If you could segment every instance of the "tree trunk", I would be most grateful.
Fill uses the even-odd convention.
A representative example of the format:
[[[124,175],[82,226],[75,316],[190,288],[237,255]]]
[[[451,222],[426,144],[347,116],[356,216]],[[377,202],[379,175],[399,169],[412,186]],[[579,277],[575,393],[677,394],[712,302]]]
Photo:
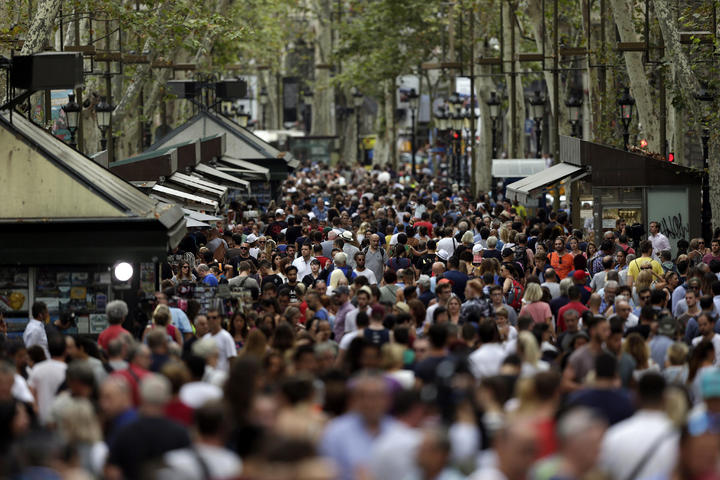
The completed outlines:
[[[653,100],[653,94],[650,87],[648,77],[643,64],[641,52],[625,52],[624,56],[632,94],[635,99],[640,123],[642,124],[645,137],[648,142],[648,150],[660,152],[659,137],[659,126]],[[634,5],[632,0],[610,0],[614,18],[622,42],[635,42],[639,41],[633,22],[633,15]]]
[[[39,0],[38,6],[32,17],[32,21],[19,55],[28,55],[42,51],[45,44],[53,30],[54,25],[54,21],[57,16],[61,4],[61,0]]]
[[[330,58],[332,51],[332,30],[331,18],[332,6],[330,0],[315,0],[313,27],[315,38],[314,46],[315,56],[314,60],[315,64],[315,82],[311,116],[311,135],[326,136],[335,135],[334,97],[335,91],[331,84],[330,71]]]
[[[505,26],[503,30],[504,42],[504,64],[512,69],[506,76],[507,91],[509,102],[507,117],[507,122],[509,126],[507,130],[507,148],[508,158],[524,157],[524,135],[525,105],[522,81],[520,74],[520,63],[516,60],[521,42],[519,33],[516,28],[515,1],[507,1],[503,9],[503,21]],[[514,99],[512,87],[513,83],[515,87],[515,94]],[[513,102],[515,106],[515,115],[512,114]],[[515,46],[514,50],[511,45]]]

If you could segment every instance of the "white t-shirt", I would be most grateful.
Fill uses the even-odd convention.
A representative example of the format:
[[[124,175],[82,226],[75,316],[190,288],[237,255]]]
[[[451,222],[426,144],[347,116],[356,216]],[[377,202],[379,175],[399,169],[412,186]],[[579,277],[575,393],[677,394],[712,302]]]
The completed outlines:
[[[357,330],[357,325],[356,320],[358,313],[361,311],[356,307],[346,314],[345,321],[345,333],[353,332],[353,331]],[[373,309],[368,305],[365,310],[369,317]]]
[[[198,381],[194,381],[186,384],[182,386],[179,392],[179,397],[182,403],[194,409],[200,408],[208,401],[221,399],[223,395],[222,389],[215,385],[206,382]]]
[[[39,417],[42,424],[46,424],[50,420],[51,407],[56,394],[59,387],[65,380],[67,364],[53,359],[49,359],[36,364],[31,371],[28,381],[28,386],[33,389],[36,393]]]
[[[195,452],[188,448],[175,450],[165,453],[163,458],[167,465],[172,469],[173,477],[179,480],[201,480],[205,478],[222,479],[239,478],[242,468],[242,461],[234,452],[222,447],[203,444],[196,444],[194,448],[208,469],[209,477],[206,476]]]
[[[11,391],[13,398],[26,403],[34,403],[34,398],[28,386],[27,382],[24,377],[17,373],[15,373],[14,378],[14,382]]]
[[[447,251],[451,257],[454,253],[455,249],[458,244],[457,240],[454,239],[454,237],[446,237],[448,238],[443,238],[437,242],[437,246],[436,251],[443,250]]]
[[[359,336],[362,331],[360,330],[356,330],[349,333],[344,334],[339,344],[339,350],[347,350],[354,339]]]
[[[366,268],[363,271],[359,271],[356,269],[352,271],[358,276],[363,276],[367,278],[370,285],[375,285],[378,283],[375,274],[370,269]]]
[[[237,352],[234,339],[226,330],[221,329],[217,334],[208,333],[202,338],[212,338],[216,342],[219,351],[218,358],[217,368],[224,371],[229,371],[229,358],[237,356]]]
[[[469,357],[470,367],[471,371],[476,378],[480,379],[498,374],[501,365],[507,354],[503,346],[497,343],[491,343],[483,345],[472,353]]]

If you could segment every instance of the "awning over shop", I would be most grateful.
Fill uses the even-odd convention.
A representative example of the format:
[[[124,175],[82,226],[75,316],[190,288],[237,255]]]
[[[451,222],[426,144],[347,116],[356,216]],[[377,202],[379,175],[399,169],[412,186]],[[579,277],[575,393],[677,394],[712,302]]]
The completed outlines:
[[[217,184],[198,177],[177,172],[170,176],[169,181],[170,183],[178,185],[180,191],[187,190],[191,193],[212,198],[217,199],[218,204],[224,203],[227,195],[227,188]],[[172,185],[169,185],[172,189]]]
[[[523,158],[516,159],[492,159],[492,176],[498,178],[522,178],[527,177],[536,173],[541,172],[546,169],[545,159]]]
[[[218,207],[218,202],[202,196],[195,195],[165,186],[161,185],[154,185],[151,189],[151,196],[165,202],[178,202],[187,207],[216,211]]]
[[[230,174],[204,164],[200,164],[195,167],[195,172],[208,176],[212,177],[226,183],[234,184],[235,185],[244,187],[248,189],[250,188],[250,182],[242,179]]]
[[[161,204],[122,179],[20,115],[5,113],[0,115],[0,145],[4,146],[0,158],[0,176],[4,182],[0,193],[0,262],[31,265],[109,263],[122,259],[129,261],[151,261],[165,256],[169,248],[175,248],[185,234],[185,222],[181,209],[175,205]]]
[[[192,210],[184,208],[182,209],[186,216],[202,222],[213,222],[222,220],[222,217],[210,215]]]
[[[517,200],[522,203],[532,196],[538,193],[547,186],[561,181],[568,178],[575,179],[579,178],[587,174],[587,170],[583,167],[566,163],[560,163],[547,169],[524,178],[508,185],[506,193],[507,198],[511,200]]]
[[[248,178],[255,178],[259,177],[268,181],[270,177],[270,172],[269,168],[257,164],[232,157],[228,155],[224,155],[220,160],[221,164],[226,164],[233,167],[233,172],[246,174],[252,177]]]

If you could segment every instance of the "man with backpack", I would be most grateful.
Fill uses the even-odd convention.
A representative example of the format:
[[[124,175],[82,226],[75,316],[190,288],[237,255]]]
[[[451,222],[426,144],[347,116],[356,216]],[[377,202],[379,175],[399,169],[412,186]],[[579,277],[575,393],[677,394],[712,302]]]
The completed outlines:
[[[363,250],[365,254],[365,267],[373,272],[377,281],[383,278],[384,267],[387,260],[387,255],[384,249],[380,245],[380,237],[376,234],[372,234],[370,237],[370,245]]]
[[[531,249],[528,248],[527,241],[527,235],[523,234],[518,234],[516,238],[517,244],[514,248],[514,257],[515,261],[522,267],[524,273],[528,273],[528,266],[534,266],[534,255]]]

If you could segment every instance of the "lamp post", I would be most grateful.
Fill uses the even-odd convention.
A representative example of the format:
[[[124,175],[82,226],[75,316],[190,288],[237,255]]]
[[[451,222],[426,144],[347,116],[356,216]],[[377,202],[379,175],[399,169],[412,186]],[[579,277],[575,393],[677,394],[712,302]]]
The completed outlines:
[[[362,153],[360,139],[360,117],[361,109],[363,105],[364,101],[364,96],[357,88],[353,87],[352,95],[355,114],[356,132],[356,140],[357,144],[356,155],[357,157],[356,161],[362,164]]]
[[[701,135],[703,154],[702,204],[701,222],[702,228],[702,235],[708,245],[712,234],[712,222],[709,189],[709,151],[710,123],[715,97],[715,93],[704,83],[698,92],[694,95],[702,107],[702,131]]]
[[[108,140],[106,134],[110,125],[112,112],[114,107],[108,103],[105,96],[101,96],[100,101],[95,107],[97,119],[97,123],[102,135],[101,140],[101,147],[104,151],[106,149]]]
[[[441,104],[438,108],[435,114],[436,126],[438,133],[438,138],[440,132],[444,132],[448,130],[448,115],[445,106]],[[445,164],[444,176],[447,177],[447,160]],[[441,166],[442,165],[438,164],[438,174],[439,172]]]
[[[259,95],[259,101],[261,105],[262,115],[262,130],[266,129],[266,108],[268,101],[268,95],[266,87],[263,86],[260,90]]]
[[[579,137],[580,133],[578,128],[579,122],[580,113],[583,103],[582,97],[577,97],[573,95],[565,102],[569,115],[569,121],[571,125],[571,136],[575,137]]]
[[[242,127],[246,128],[248,124],[248,121],[250,116],[245,110],[245,109],[244,105],[240,105],[239,108],[235,108],[235,113],[237,120],[238,124]]]
[[[619,107],[620,119],[623,126],[623,138],[624,150],[627,151],[629,142],[629,129],[632,119],[632,111],[635,104],[635,99],[631,96],[629,87],[625,87],[624,92],[620,99],[617,102]]]
[[[500,111],[501,102],[497,95],[496,91],[492,91],[488,100],[486,100],[486,104],[489,110],[489,115],[491,119],[492,123],[492,159],[497,158],[497,148],[496,139],[497,121],[499,117]]]
[[[536,132],[536,148],[537,146],[536,158],[542,158],[542,122],[544,117],[545,111],[546,98],[541,93],[540,89],[536,89],[533,96],[529,100],[531,108],[531,113],[535,124]]]
[[[68,103],[62,106],[62,109],[65,113],[68,129],[70,133],[70,140],[69,145],[75,149],[77,146],[75,140],[75,134],[78,128],[81,109],[80,105],[75,100],[75,94],[68,94]]]
[[[304,106],[303,113],[303,119],[305,127],[305,132],[308,136],[311,132],[311,110],[313,98],[313,92],[309,88],[303,91],[303,102]]]
[[[418,108],[419,100],[419,96],[415,89],[411,89],[406,98],[409,104],[409,108],[411,112],[411,143],[412,165],[412,174],[414,178],[416,175],[416,113]]]

